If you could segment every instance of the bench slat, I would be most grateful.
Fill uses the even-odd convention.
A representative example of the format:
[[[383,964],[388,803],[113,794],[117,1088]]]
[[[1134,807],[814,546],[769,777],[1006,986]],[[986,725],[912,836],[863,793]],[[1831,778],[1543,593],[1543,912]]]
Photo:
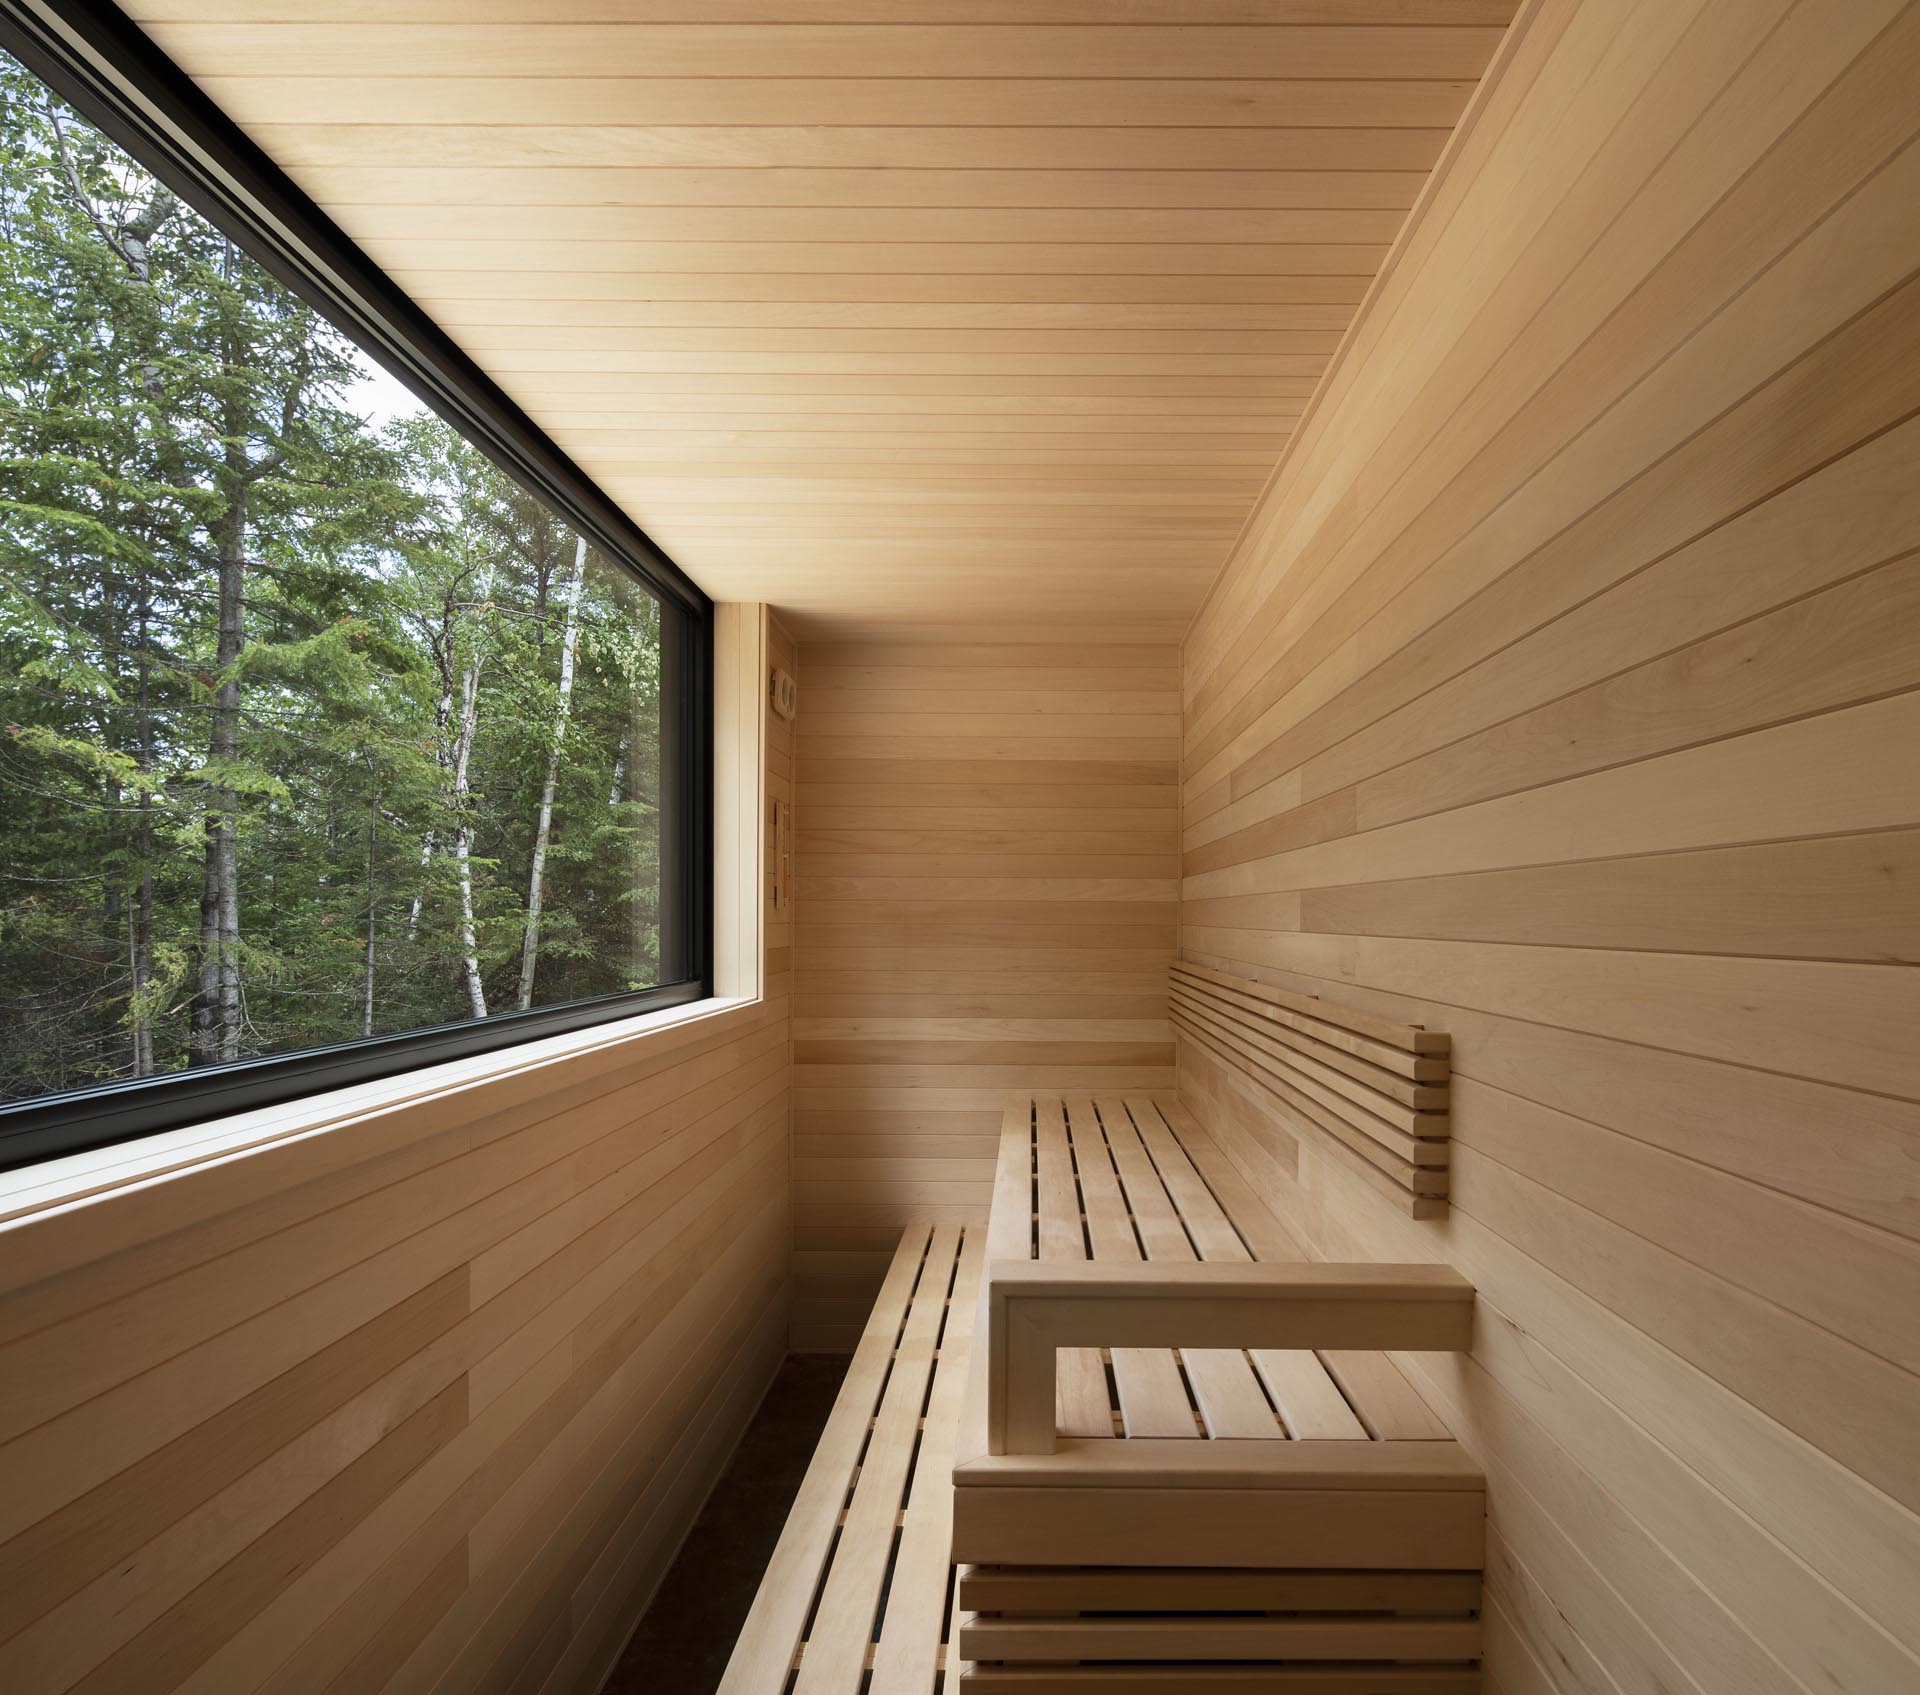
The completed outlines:
[[[1035,1199],[1031,1143],[1033,1108],[1030,1101],[1016,1096],[1005,1105],[988,1226],[988,1260],[1027,1258],[1033,1256]]]
[[[1284,1350],[1255,1350],[1255,1368],[1293,1437],[1302,1441],[1367,1439],[1368,1433],[1318,1355],[1310,1351]]]
[[[1481,1600],[1479,1573],[1340,1572],[1210,1568],[1168,1569],[1109,1567],[967,1567],[960,1570],[958,1596],[968,1610],[1062,1614],[1084,1611],[1192,1612],[1472,1612]]]
[[[947,1695],[963,1695],[970,1689],[982,1695],[1481,1695],[1480,1672],[1471,1667],[1387,1666],[1277,1672],[1273,1666],[1063,1666],[1043,1664],[985,1665],[972,1672]]]
[[[1155,1618],[1052,1619],[1017,1617],[975,1620],[960,1633],[961,1652],[971,1658],[1021,1661],[1138,1660],[1233,1660],[1344,1661],[1370,1658],[1467,1662],[1480,1653],[1481,1629],[1479,1619]]]
[[[1378,1352],[1329,1350],[1323,1354],[1328,1369],[1367,1424],[1373,1437],[1380,1440],[1451,1440],[1451,1433],[1410,1385],[1389,1356]]]
[[[1041,1097],[1036,1100],[1034,1129],[1039,1193],[1039,1257],[1043,1260],[1085,1260],[1085,1250],[1080,1207],[1062,1103],[1058,1097]],[[1057,1366],[1056,1426],[1064,1433],[1084,1437],[1112,1436],[1111,1400],[1099,1349],[1063,1350]]]

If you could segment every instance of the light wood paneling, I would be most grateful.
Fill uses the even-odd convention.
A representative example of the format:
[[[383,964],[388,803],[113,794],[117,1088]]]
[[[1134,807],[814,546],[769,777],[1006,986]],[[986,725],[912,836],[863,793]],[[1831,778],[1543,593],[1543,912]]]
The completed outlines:
[[[1172,1054],[1166,995],[1177,874],[1178,674],[1176,650],[1163,647],[805,644],[798,728],[796,992],[807,1013],[795,1021],[796,1347],[851,1347],[903,1225],[913,1221],[957,1222],[985,1217],[1006,1090],[1133,1091],[1168,1084]]]
[[[766,912],[759,1001],[578,1033],[7,1175],[0,1213],[0,1687],[40,1695],[265,1692],[587,1691],[598,1688],[787,1347],[790,1266],[791,913]],[[769,717],[764,735],[767,793],[792,798],[791,728]],[[757,644],[743,692],[753,712],[765,712]],[[771,653],[793,670],[791,639],[773,622]]]
[[[764,942],[764,964],[768,997],[791,1003],[793,986],[794,930],[797,897],[793,868],[797,824],[796,724],[773,712],[768,705],[765,720],[765,828],[767,835],[764,851],[766,887]],[[783,621],[776,616],[769,619],[769,666],[800,679],[799,650]],[[786,813],[785,842],[775,841],[772,808],[777,803]],[[784,899],[776,900],[776,883],[785,875]]]
[[[725,892],[715,904],[712,942],[714,991],[721,996],[753,999],[762,994],[765,968],[763,931],[771,906],[770,888],[765,880],[771,843],[767,737],[775,715],[770,711],[768,681],[772,666],[770,616],[764,604],[721,603],[713,608],[714,689],[712,734],[715,747],[726,750],[723,776],[716,773],[712,807],[715,888]]]
[[[731,0],[719,5],[506,0],[284,5],[277,0],[131,0],[131,14],[716,598],[781,604],[804,639],[997,639],[1012,621],[1068,615],[1083,640],[1172,641],[1191,616],[1505,31],[1518,0],[1048,0]]]
[[[1409,1221],[1196,1042],[1180,1041],[1180,1089],[1245,1174],[1319,1257],[1451,1261],[1480,1291],[1472,1353],[1403,1363],[1489,1474],[1489,1681],[1508,1694],[1660,1688],[1849,1695],[1920,1686],[1920,1481],[1912,1435],[1920,1419],[1920,1113],[1911,849],[1920,817],[1920,620],[1912,558],[1920,540],[1920,108],[1920,11],[1890,3],[1587,5],[1534,0],[1314,402],[1185,645],[1183,956],[1452,1034],[1454,1075],[1451,1217]]]
[[[8,1226],[9,1273],[44,1245],[74,1268],[38,1283],[10,1276],[4,1295],[0,1683],[24,1691],[423,1690],[590,1689],[619,1647],[785,1347],[787,1033],[784,1001],[741,1010],[630,1043],[618,1063],[541,1065],[517,1103],[488,1086],[267,1148],[247,1158],[248,1196],[184,1236],[117,1229],[118,1196]],[[191,1171],[160,1185],[191,1189]]]

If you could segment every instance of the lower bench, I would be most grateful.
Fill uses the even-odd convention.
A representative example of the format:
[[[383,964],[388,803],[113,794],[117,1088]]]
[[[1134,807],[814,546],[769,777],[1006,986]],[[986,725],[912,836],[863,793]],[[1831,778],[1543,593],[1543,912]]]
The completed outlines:
[[[985,1241],[979,1229],[915,1225],[905,1231],[721,1684],[722,1695],[925,1695],[957,1686],[958,1669],[947,1653],[954,1575],[951,1559],[952,1463]]]

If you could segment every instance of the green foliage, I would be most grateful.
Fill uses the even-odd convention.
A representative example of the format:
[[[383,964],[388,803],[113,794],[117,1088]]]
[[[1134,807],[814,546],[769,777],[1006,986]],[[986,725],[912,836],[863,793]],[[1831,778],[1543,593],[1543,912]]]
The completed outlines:
[[[0,63],[0,747],[0,1100],[205,1063],[221,1038],[234,1056],[276,1053],[468,1017],[471,977],[492,1012],[515,1005],[542,793],[552,766],[554,794],[532,1003],[547,1004],[644,985],[658,976],[659,610],[623,571],[588,552],[569,709],[560,686],[575,538],[562,520],[424,412],[377,424],[355,408],[366,366],[339,333],[9,59]],[[238,995],[221,999],[221,972],[237,972]]]

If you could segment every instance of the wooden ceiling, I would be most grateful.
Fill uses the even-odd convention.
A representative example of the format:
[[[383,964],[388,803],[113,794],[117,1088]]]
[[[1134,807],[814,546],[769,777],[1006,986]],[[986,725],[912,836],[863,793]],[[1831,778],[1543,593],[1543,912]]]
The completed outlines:
[[[807,636],[1076,634],[1108,640],[1177,638],[1208,585],[1515,10],[1516,0],[126,0],[126,8],[710,593],[787,607]]]

